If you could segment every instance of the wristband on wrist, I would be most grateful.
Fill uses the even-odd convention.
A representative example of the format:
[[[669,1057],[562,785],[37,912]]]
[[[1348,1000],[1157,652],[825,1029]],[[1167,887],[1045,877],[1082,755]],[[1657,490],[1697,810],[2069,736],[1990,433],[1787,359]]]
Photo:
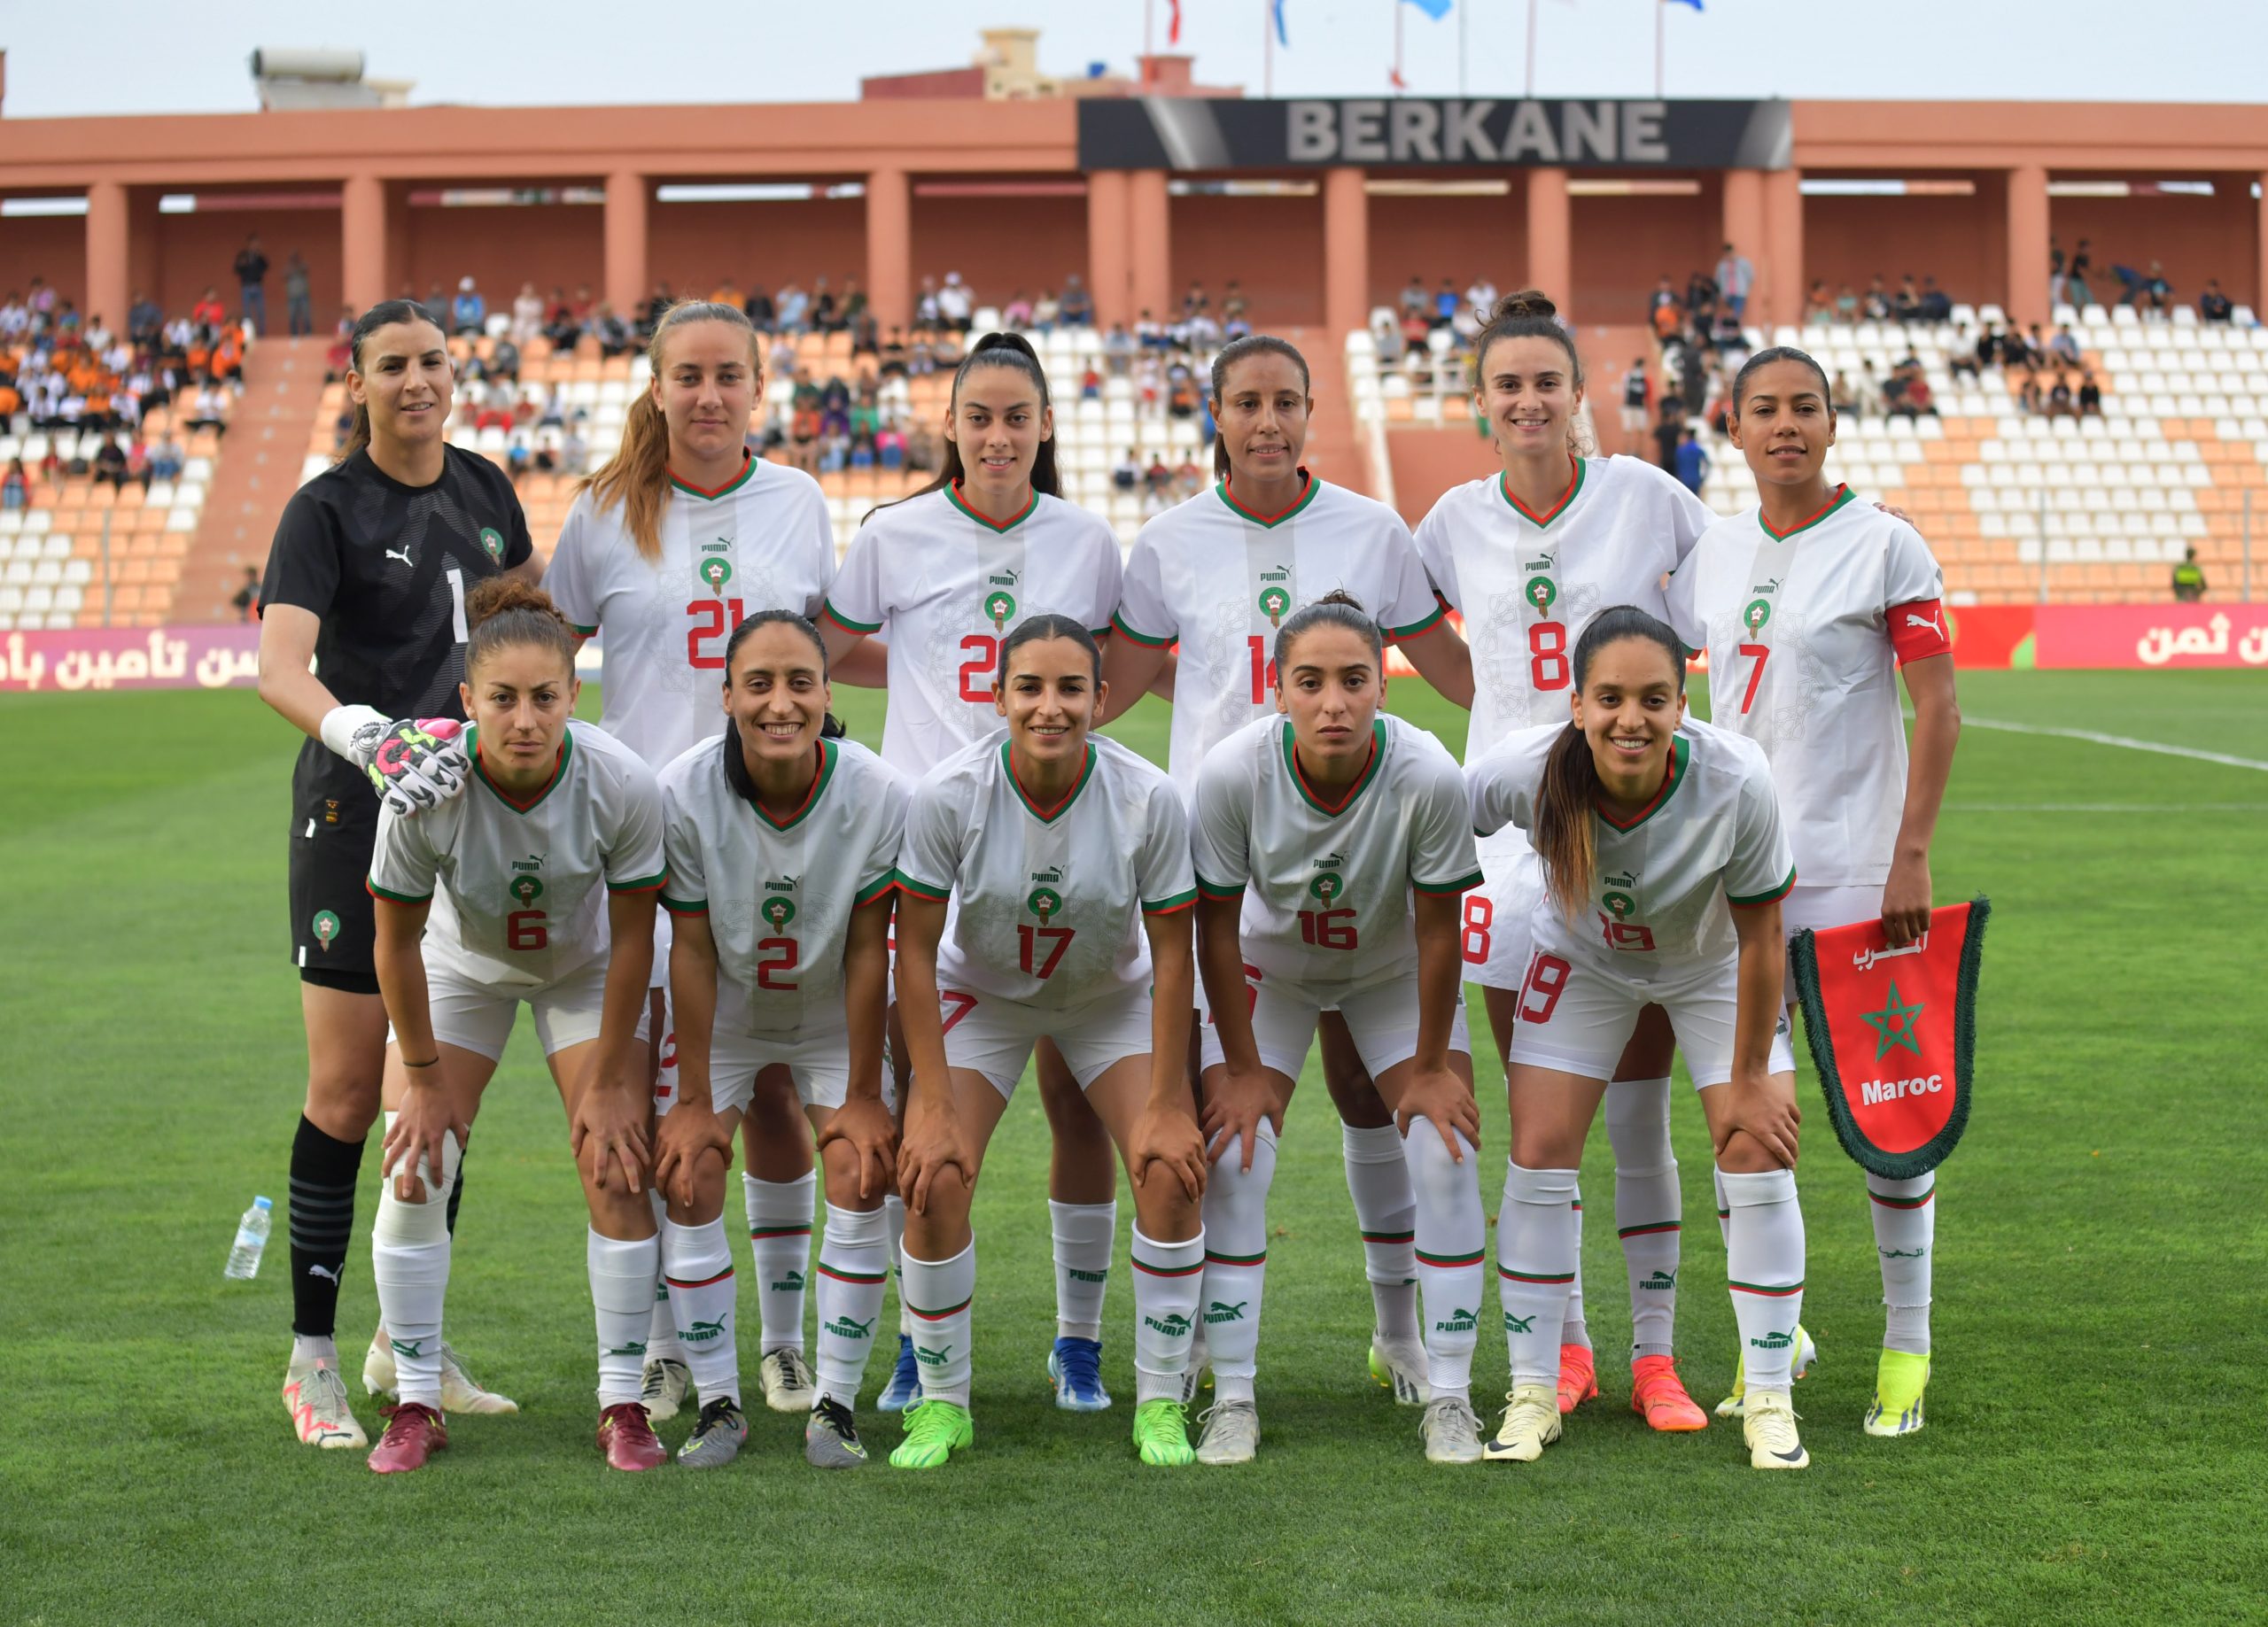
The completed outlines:
[[[423,1069],[437,1066],[439,1059],[438,1056],[434,1058],[421,1062],[411,1062],[405,1060],[403,1065],[406,1069]]]

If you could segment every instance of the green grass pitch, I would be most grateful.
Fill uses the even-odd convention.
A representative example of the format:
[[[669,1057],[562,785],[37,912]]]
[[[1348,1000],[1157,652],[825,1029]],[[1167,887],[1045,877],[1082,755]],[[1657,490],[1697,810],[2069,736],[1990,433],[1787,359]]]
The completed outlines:
[[[1939,899],[1992,894],[1974,1120],[1943,1176],[1930,1428],[1905,1442],[1862,1436],[1881,1318],[1861,1175],[1834,1145],[1806,1068],[1807,1315],[1823,1359],[1796,1393],[1814,1466],[1799,1476],[1752,1473],[1735,1428],[1655,1437],[1627,1409],[1625,1298],[1604,1135],[1591,1137],[1585,1262],[1604,1391],[1538,1467],[1429,1468],[1415,1426],[1363,1372],[1369,1310],[1332,1116],[1313,1065],[1287,1127],[1274,1209],[1259,1463],[1239,1471],[1146,1472],[1131,1459],[1123,1205],[1105,1362],[1118,1407],[1097,1417],[1058,1413],[1041,1369],[1052,1324],[1041,1109],[1029,1087],[1013,1104],[978,1200],[976,1447],[941,1473],[822,1476],[802,1464],[796,1422],[758,1411],[742,1462],[723,1474],[609,1475],[596,1456],[583,1224],[556,1102],[523,1022],[471,1151],[449,1313],[453,1340],[524,1414],[455,1422],[451,1452],[408,1482],[296,1445],[277,1399],[290,1314],[284,1226],[258,1282],[221,1281],[232,1221],[257,1191],[281,1199],[305,1065],[283,915],[290,732],[246,692],[0,699],[0,1619],[20,1623],[828,1621],[1863,1622],[2257,1619],[2268,1572],[2263,1029],[2268,777],[2253,769],[1981,726],[2073,727],[2268,761],[2268,686],[2254,675],[1981,673],[1961,680],[1969,717],[1936,856]],[[1684,1371],[1705,1405],[1723,1393],[1735,1351],[1698,1105],[1682,1089],[1675,1108],[1688,1223],[1679,1331]],[[342,1313],[350,1370],[376,1315],[365,1246],[377,1165],[371,1151]],[[1494,1051],[1479,1043],[1486,1205],[1497,1206],[1505,1123]],[[1464,722],[1416,681],[1395,685],[1395,704],[1461,745]],[[1475,1374],[1484,1412],[1504,1368],[1490,1308]],[[838,696],[858,737],[876,739],[877,697]],[[1162,751],[1154,705],[1123,725],[1133,744]],[[866,1413],[872,1443],[886,1453],[897,1424]]]

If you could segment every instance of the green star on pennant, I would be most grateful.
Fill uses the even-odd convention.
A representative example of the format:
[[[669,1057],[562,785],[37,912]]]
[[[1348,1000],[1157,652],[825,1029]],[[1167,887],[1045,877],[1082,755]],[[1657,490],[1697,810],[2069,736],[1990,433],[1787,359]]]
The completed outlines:
[[[1902,1046],[1919,1057],[1922,1053],[1915,1027],[1926,1004],[1922,1003],[1904,1003],[1893,981],[1890,985],[1885,1006],[1877,1011],[1861,1013],[1863,1019],[1877,1032],[1877,1061],[1883,1059],[1890,1049]]]

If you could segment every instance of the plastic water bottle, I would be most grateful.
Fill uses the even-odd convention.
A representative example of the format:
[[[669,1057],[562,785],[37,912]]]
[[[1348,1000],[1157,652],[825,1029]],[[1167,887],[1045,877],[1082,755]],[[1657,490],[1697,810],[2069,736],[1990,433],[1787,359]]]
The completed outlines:
[[[256,1197],[254,1204],[241,1218],[224,1272],[225,1279],[249,1280],[256,1276],[270,1229],[272,1202],[268,1197]]]

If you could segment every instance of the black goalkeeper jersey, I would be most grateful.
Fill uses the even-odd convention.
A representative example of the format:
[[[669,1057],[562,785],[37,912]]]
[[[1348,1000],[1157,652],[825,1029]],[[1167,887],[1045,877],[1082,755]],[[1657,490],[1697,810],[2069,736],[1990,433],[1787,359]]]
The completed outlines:
[[[388,477],[362,450],[303,485],[285,507],[268,558],[259,605],[294,604],[322,619],[315,648],[317,675],[340,703],[369,705],[390,717],[464,717],[459,696],[466,636],[464,599],[476,583],[529,559],[533,545],[509,476],[485,458],[446,445],[441,476],[431,485],[413,488]],[[295,772],[295,802],[360,783],[369,797],[367,780],[355,767],[312,738],[304,744]]]

